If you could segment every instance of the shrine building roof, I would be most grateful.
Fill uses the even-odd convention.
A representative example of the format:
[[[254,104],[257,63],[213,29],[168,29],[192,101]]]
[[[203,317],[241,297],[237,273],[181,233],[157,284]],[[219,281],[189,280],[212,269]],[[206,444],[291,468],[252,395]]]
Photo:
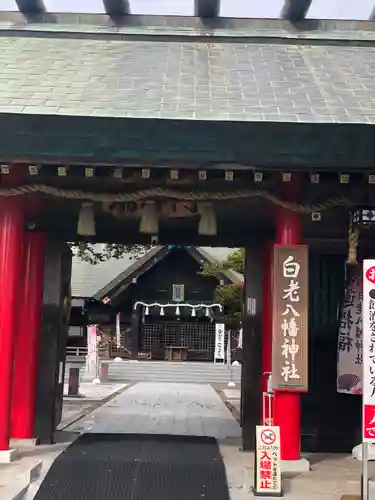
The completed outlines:
[[[0,114],[13,114],[129,118],[148,118],[250,122],[353,123],[375,124],[375,0],[311,0],[277,0],[265,2],[235,2],[231,0],[161,0],[157,2],[149,0],[79,0],[1,0],[0,9]]]
[[[168,253],[166,246],[157,246],[146,251],[143,255],[138,255],[136,259],[131,252],[125,254],[119,259],[111,259],[94,265],[81,260],[78,256],[74,255],[73,259],[71,285],[72,289],[72,296],[76,298],[89,298],[93,297],[98,300],[102,300],[104,296],[140,269],[145,264],[150,261],[154,265]],[[222,247],[197,247],[192,251],[196,251],[197,257],[201,257],[203,262],[209,262],[214,263],[222,261],[226,259],[230,253],[237,249]],[[226,278],[233,283],[239,283],[243,282],[243,275],[234,271],[225,270]],[[99,244],[95,245],[95,252],[99,252],[102,245]]]

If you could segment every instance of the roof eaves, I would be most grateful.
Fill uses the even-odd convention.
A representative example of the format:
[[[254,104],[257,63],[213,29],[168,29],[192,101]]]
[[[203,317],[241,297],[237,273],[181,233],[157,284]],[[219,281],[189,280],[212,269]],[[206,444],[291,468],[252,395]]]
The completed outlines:
[[[102,300],[106,296],[115,290],[124,280],[128,278],[133,274],[152,258],[156,256],[160,251],[164,249],[164,246],[156,246],[144,255],[137,260],[130,266],[118,275],[105,286],[94,294],[93,298],[97,300]]]

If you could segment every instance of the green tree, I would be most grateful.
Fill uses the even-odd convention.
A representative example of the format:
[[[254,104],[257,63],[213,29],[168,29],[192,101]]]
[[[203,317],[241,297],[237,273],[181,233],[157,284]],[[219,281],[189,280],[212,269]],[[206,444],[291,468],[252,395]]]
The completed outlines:
[[[243,283],[232,283],[234,284],[222,285],[218,285],[215,292],[215,299],[223,305],[226,318],[226,323],[229,328],[238,328],[240,325],[242,317],[243,291]],[[204,267],[201,273],[204,276],[214,277],[219,280],[223,277],[221,273],[224,270],[231,270],[244,275],[245,253],[244,249],[240,249],[230,253],[226,260],[213,264],[208,262]]]
[[[150,246],[140,245],[105,244],[99,247],[87,242],[81,242],[77,243],[73,243],[70,245],[74,254],[84,261],[94,265],[112,259],[119,259],[126,255],[130,256],[130,258],[136,259],[143,255],[147,251],[149,250]]]

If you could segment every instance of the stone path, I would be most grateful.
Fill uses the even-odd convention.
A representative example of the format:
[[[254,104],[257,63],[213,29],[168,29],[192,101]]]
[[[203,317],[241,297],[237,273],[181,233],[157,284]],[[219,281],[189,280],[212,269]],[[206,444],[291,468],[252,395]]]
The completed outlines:
[[[151,383],[136,384],[95,411],[82,421],[72,425],[66,430],[102,433],[148,433],[210,436],[220,439],[234,438],[240,441],[241,431],[239,426],[223,403],[219,396],[210,385],[161,383]]]
[[[113,383],[109,383],[97,385],[83,381],[80,385],[80,392],[81,398],[67,396],[68,390],[67,384],[64,385],[64,396],[62,418],[60,425],[59,425],[57,430],[64,429],[75,420],[95,406],[96,404],[100,404],[101,401],[105,400],[118,391],[127,387],[129,384]]]
[[[81,421],[67,429],[76,432],[113,433],[146,433],[179,434],[210,436],[218,438],[226,467],[231,500],[247,500],[253,497],[251,490],[254,475],[253,468],[253,454],[239,451],[241,432],[240,427],[214,389],[208,385],[193,384],[155,383],[137,383]],[[343,493],[355,493],[359,491],[360,464],[350,457],[342,455],[322,456],[311,456],[312,472],[285,479],[285,498],[289,500],[339,500]],[[236,400],[238,396],[237,392],[233,391],[225,395],[231,399]]]
[[[247,500],[253,497],[251,490],[253,482],[253,454],[239,451],[241,432],[239,425],[212,386],[201,384],[150,383],[135,384],[79,421],[67,427],[67,433],[60,433],[68,439],[83,432],[112,433],[149,433],[198,435],[215,437],[219,440],[221,452],[225,463],[231,500]],[[359,493],[360,463],[348,456],[340,455],[311,455],[312,471],[289,478],[285,478],[285,499],[290,500],[340,500],[342,493]],[[31,451],[23,453],[23,463],[13,464],[6,468],[0,469],[0,500],[14,500],[13,491],[30,467],[29,462],[36,463],[43,461],[45,471],[37,482],[33,483],[25,500],[33,500],[39,484],[54,458],[68,443],[54,447],[38,447]],[[102,391],[100,387],[91,387],[87,390],[92,393]],[[375,463],[372,463],[370,472],[375,474]],[[237,394],[233,392],[225,396],[232,396],[236,399]],[[71,404],[68,400],[63,406]],[[102,390],[109,391],[108,387]]]

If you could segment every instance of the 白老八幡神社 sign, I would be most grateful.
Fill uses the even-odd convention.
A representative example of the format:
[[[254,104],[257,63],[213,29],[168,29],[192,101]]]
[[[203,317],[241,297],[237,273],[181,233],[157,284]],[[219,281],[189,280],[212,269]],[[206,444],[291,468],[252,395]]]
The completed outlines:
[[[308,249],[306,245],[290,246],[275,245],[274,249],[273,262],[273,337],[272,360],[272,387],[276,390],[307,391],[308,387]]]

